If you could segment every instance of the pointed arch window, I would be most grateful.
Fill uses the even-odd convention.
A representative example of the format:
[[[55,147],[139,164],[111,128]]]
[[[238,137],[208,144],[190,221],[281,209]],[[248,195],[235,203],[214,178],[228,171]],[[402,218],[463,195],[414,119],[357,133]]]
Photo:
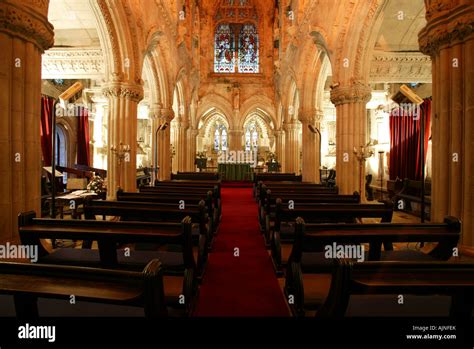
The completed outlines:
[[[251,123],[253,124],[249,124],[246,128],[245,135],[245,150],[248,151],[253,151],[258,149],[258,131],[257,126],[255,123]]]
[[[214,150],[218,152],[219,151],[224,151],[228,149],[228,145],[227,130],[225,126],[226,125],[217,125],[217,126],[214,133]]]
[[[234,32],[229,24],[219,24],[216,30],[215,37],[215,47],[214,70],[217,73],[235,73],[235,45]]]
[[[242,26],[239,35],[238,73],[259,73],[259,46],[257,30],[253,24],[246,24]]]
[[[214,73],[235,73],[235,72],[247,74],[252,73],[259,73],[259,38],[256,26],[251,23],[240,24],[226,23],[217,25],[215,36]]]

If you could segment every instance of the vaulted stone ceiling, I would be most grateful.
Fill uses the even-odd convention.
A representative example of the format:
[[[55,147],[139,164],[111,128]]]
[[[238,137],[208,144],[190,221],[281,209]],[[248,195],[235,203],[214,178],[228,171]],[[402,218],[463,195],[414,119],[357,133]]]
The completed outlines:
[[[379,35],[375,47],[377,50],[390,51],[419,51],[418,38],[418,34],[422,28],[426,25],[425,14],[425,5],[423,0],[389,0],[385,8],[383,15],[384,17]]]
[[[100,46],[98,34],[96,28],[97,26],[95,16],[90,6],[89,1],[81,0],[50,0],[48,18],[55,28],[55,46],[74,47],[83,46]]]

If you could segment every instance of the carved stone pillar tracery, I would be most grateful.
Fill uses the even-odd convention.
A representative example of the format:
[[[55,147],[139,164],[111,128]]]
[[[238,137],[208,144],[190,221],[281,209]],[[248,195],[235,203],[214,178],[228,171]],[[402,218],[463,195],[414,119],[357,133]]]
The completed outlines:
[[[474,33],[474,6],[471,0],[452,1],[427,0],[426,26],[419,34],[420,50],[425,54],[431,56],[432,62],[433,95],[432,116],[432,190],[431,221],[441,222],[447,214],[462,219],[462,243],[474,247],[474,183],[471,179],[474,174],[474,121],[473,117],[474,109]]]
[[[342,85],[331,90],[331,101],[336,107],[336,182],[339,188],[339,194],[351,194],[355,191],[360,191],[360,164],[353,152],[354,148],[359,149],[367,143],[366,138],[367,123],[366,106],[367,102],[371,99],[371,90],[370,86],[359,81],[353,81],[348,85]],[[365,186],[362,186],[361,198],[365,198]],[[365,165],[361,176],[365,177]]]
[[[323,112],[319,110],[301,110],[299,113],[299,118],[302,124],[302,139],[303,144],[302,153],[302,169],[303,181],[320,183],[319,171],[320,161],[320,144],[321,140],[320,135],[318,132],[320,128],[320,122],[323,116]]]
[[[108,126],[108,156],[107,160],[108,164],[107,183],[107,199],[116,199],[116,192],[119,186],[125,191],[135,192],[137,188],[136,185],[136,167],[137,145],[137,110],[138,104],[143,97],[143,87],[140,85],[121,82],[112,82],[105,85],[103,92],[109,101]],[[111,149],[111,147],[119,147],[120,143],[130,147],[130,153],[125,159],[121,160]]]
[[[284,124],[285,134],[285,172],[299,174],[300,172],[300,167],[299,134],[299,122],[295,121]]]
[[[174,112],[172,108],[163,108],[159,110],[159,124],[162,125],[167,124],[166,128],[164,128],[158,132],[158,164],[159,168],[158,175],[159,180],[169,180],[171,177],[171,146],[170,148],[171,140],[171,129],[170,125],[174,117]]]
[[[37,216],[41,216],[41,147],[40,138],[41,64],[41,54],[54,44],[54,35],[53,28],[47,18],[49,1],[19,0],[5,0],[0,3],[0,87],[1,91],[0,108],[0,178],[0,241],[13,240],[17,239],[17,218],[19,213],[32,210],[36,212]]]
[[[284,130],[278,130],[274,132],[275,136],[275,141],[276,145],[275,146],[277,159],[281,166],[280,172],[285,172],[285,142],[285,134]]]

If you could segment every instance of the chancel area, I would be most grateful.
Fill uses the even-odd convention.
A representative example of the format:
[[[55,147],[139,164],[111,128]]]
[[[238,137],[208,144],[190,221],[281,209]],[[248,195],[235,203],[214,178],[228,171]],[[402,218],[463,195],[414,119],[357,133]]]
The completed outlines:
[[[52,317],[312,317],[334,319],[350,317],[378,318],[433,317],[471,321],[474,301],[474,3],[470,0],[4,0],[0,1],[0,316],[31,320]]]

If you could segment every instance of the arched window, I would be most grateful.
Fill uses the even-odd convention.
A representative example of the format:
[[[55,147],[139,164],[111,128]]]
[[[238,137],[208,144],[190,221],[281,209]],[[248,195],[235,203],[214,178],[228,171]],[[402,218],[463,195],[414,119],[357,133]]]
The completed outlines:
[[[214,17],[216,25],[215,30],[215,42],[214,73],[259,73],[259,40],[257,28],[258,18],[257,10],[253,0],[220,0]]]
[[[227,150],[228,146],[227,133],[226,127],[224,125],[220,124],[221,125],[217,125],[214,134],[214,150],[218,152],[219,151],[223,150],[223,151]]]
[[[250,24],[246,24],[242,26],[239,35],[239,50],[238,73],[259,73],[259,44],[257,31],[254,25]]]
[[[253,151],[258,149],[258,132],[257,127],[255,123],[252,123],[247,126],[245,134],[245,150],[248,151]]]
[[[234,32],[229,24],[219,24],[216,30],[215,37],[215,48],[214,71],[217,73],[235,73],[235,45]]]
[[[246,24],[219,24],[216,29],[215,38],[215,46],[214,69],[215,73],[245,73],[259,73],[259,40],[257,30],[254,24],[248,23]]]

